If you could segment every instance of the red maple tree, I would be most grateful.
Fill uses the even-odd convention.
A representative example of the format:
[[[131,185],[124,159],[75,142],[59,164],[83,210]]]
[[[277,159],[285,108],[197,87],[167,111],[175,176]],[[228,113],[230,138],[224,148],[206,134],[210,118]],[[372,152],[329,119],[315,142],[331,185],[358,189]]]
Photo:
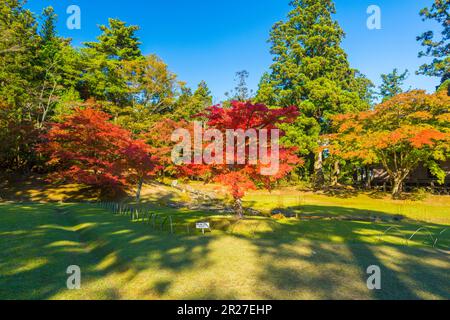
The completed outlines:
[[[253,130],[259,133],[262,129],[267,131],[267,140],[258,139],[257,145],[250,143],[250,138],[240,142],[236,135],[232,138],[233,142],[231,148],[228,140],[226,146],[218,150],[214,148],[210,151],[213,158],[219,152],[223,152],[221,157],[222,161],[211,163],[206,163],[203,158],[202,164],[185,164],[179,169],[182,175],[188,176],[197,175],[208,175],[212,181],[220,183],[227,187],[234,200],[235,212],[241,219],[244,215],[242,200],[248,190],[255,189],[261,187],[271,190],[274,184],[285,176],[297,165],[303,161],[295,155],[295,149],[279,146],[276,159],[278,163],[277,170],[268,174],[263,174],[264,170],[270,168],[272,164],[262,160],[264,156],[260,153],[263,147],[268,158],[276,154],[272,147],[272,131],[277,130],[281,135],[282,133],[278,128],[279,124],[293,122],[298,116],[298,110],[295,106],[284,108],[272,109],[262,104],[253,104],[249,102],[240,102],[234,101],[228,109],[220,106],[213,106],[207,109],[205,113],[200,114],[199,117],[207,119],[206,128],[222,134],[225,142],[228,132],[246,132]],[[257,159],[251,157],[253,147],[258,153]],[[212,147],[205,144],[201,145],[205,150]],[[239,154],[238,149],[246,151],[243,156]],[[224,160],[230,159],[230,154],[233,161]]]
[[[62,123],[55,123],[51,125],[49,130],[43,137],[43,142],[38,146],[39,151],[48,157],[48,164],[57,168],[55,175],[50,176],[54,179],[63,179],[96,187],[105,190],[117,190],[133,184],[138,184],[137,200],[139,200],[141,187],[144,180],[152,176],[157,168],[156,159],[151,154],[151,148],[144,141],[133,139],[130,132],[116,125],[109,122],[110,116],[91,107],[84,109],[76,109],[72,115],[66,117]]]
[[[151,148],[153,155],[157,157],[160,165],[158,173],[162,174],[166,174],[170,176],[176,176],[178,172],[178,168],[172,163],[171,155],[174,144],[171,140],[172,133],[179,128],[189,128],[189,124],[185,120],[175,121],[171,119],[165,118],[153,124],[147,131],[143,132],[140,136]]]

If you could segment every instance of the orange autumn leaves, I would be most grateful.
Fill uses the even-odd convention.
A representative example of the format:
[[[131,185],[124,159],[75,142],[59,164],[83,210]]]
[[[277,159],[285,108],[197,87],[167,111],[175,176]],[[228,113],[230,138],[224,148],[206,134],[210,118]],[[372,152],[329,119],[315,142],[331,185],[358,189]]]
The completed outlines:
[[[376,161],[374,153],[391,148],[404,148],[419,149],[441,147],[445,149],[449,149],[450,125],[450,115],[449,111],[450,97],[443,91],[430,95],[421,90],[417,90],[398,95],[391,99],[377,106],[374,110],[353,114],[339,115],[333,118],[333,122],[337,133],[325,137],[331,141],[330,152],[345,158],[361,158],[369,162]]]
[[[392,163],[395,168],[385,168],[390,169],[402,168],[408,170],[419,162],[431,159],[439,161],[443,161],[450,150],[450,115],[449,111],[450,99],[445,90],[430,95],[421,90],[416,90],[398,95],[374,108],[373,110],[354,114],[339,115],[334,117],[333,124],[336,133],[326,136],[330,153],[344,159],[358,159],[368,164],[382,163],[389,167],[388,164]],[[392,162],[390,157],[399,157]]]

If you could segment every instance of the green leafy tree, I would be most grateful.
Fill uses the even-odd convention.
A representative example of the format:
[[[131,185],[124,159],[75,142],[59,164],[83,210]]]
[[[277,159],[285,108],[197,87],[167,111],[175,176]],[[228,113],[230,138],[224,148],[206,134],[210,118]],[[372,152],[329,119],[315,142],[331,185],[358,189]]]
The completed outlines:
[[[34,66],[36,75],[36,82],[34,90],[32,90],[37,110],[37,115],[36,119],[38,128],[42,128],[47,120],[53,116],[55,107],[62,96],[67,95],[66,91],[72,91],[78,84],[81,74],[79,70],[81,65],[80,54],[70,45],[70,40],[59,37],[56,32],[56,23],[57,17],[52,7],[47,7],[43,12],[42,16],[43,20],[41,24],[40,33],[40,43],[39,48]]]
[[[376,94],[375,91],[375,87],[374,83],[363,74],[356,70],[355,75],[355,89],[357,93],[358,91],[358,95],[361,100],[368,105],[373,105],[374,103],[374,99]]]
[[[450,79],[450,0],[434,0],[431,6],[421,10],[420,14],[423,18],[424,21],[429,20],[433,20],[442,26],[442,30],[440,39],[433,31],[427,31],[417,38],[425,48],[425,50],[419,53],[419,57],[428,57],[433,58],[431,62],[420,67],[418,74],[421,74],[429,76],[439,77],[442,79],[442,83]]]
[[[211,107],[213,98],[210,91],[205,81],[201,81],[198,85],[194,93],[192,93],[192,90],[184,85],[182,86],[181,90],[181,94],[179,97],[174,111],[170,118],[174,120],[181,120],[192,121],[198,114],[205,112],[206,108]]]
[[[198,100],[201,103],[202,107],[207,107],[211,106],[213,102],[213,98],[211,94],[211,92],[206,82],[202,80],[198,85],[196,90],[194,93],[194,98]]]
[[[175,109],[171,117],[172,119],[181,120],[179,119],[184,119],[188,120],[190,117],[191,113],[190,106],[193,99],[193,93],[191,88],[189,87],[184,83],[182,83],[180,90],[180,94],[176,102]]]
[[[132,60],[141,57],[142,55],[139,47],[141,43],[135,33],[140,29],[136,26],[129,26],[124,22],[117,19],[109,19],[109,26],[103,25],[99,27],[102,33],[97,39],[97,42],[85,42],[86,47],[91,49],[95,52],[105,54],[108,59],[119,60]]]
[[[33,64],[39,44],[37,29],[37,24],[32,13],[24,8],[21,1],[15,0],[0,1],[0,97],[1,101],[16,108],[16,114],[19,118],[23,116],[32,117],[31,110],[31,105],[30,88],[35,75]]]
[[[258,85],[258,89],[254,100],[258,103],[264,103],[268,105],[276,105],[277,97],[276,99],[275,93],[275,89],[272,83],[272,80],[271,75],[269,72],[265,72],[261,78],[259,83]]]
[[[341,47],[341,43],[344,37],[344,33],[337,22],[333,20],[332,16],[336,11],[332,0],[295,0],[290,3],[293,8],[288,15],[288,20],[276,23],[272,30],[270,40],[272,45],[271,50],[275,60],[272,66],[271,83],[279,105],[298,105],[306,115],[315,118],[326,131],[326,123],[329,116],[338,113],[359,110],[367,107],[364,103],[360,103],[359,90],[357,90],[356,71],[350,68],[345,51]]]
[[[44,42],[50,42],[56,38],[56,24],[57,16],[54,11],[53,7],[49,6],[50,7],[45,8],[42,15],[43,16],[43,20],[40,33],[42,38]]]
[[[172,114],[176,109],[177,100],[184,84],[177,79],[177,75],[170,71],[167,65],[160,58],[155,55],[150,55],[144,58],[132,60],[124,62],[121,76],[125,79],[129,102],[127,106],[121,109],[119,115],[116,120],[122,125],[136,133],[138,133],[149,128],[151,124],[159,120],[164,116]]]
[[[384,102],[385,101],[399,94],[404,92],[403,87],[405,81],[409,75],[408,70],[406,70],[401,74],[396,67],[391,73],[387,74],[381,74],[382,83],[379,87],[379,94]]]
[[[69,40],[58,37],[55,30],[56,16],[53,9],[49,7],[44,9],[40,25],[32,13],[23,7],[22,1],[7,0],[0,2],[0,28],[1,32],[0,43],[0,104],[2,104],[0,134],[2,141],[9,141],[2,145],[2,160],[10,168],[30,168],[36,161],[36,155],[33,148],[37,135],[35,129],[42,130],[46,122],[54,115],[54,109],[60,98],[66,91],[74,88],[79,80],[80,69],[75,63],[79,54],[72,48]]]

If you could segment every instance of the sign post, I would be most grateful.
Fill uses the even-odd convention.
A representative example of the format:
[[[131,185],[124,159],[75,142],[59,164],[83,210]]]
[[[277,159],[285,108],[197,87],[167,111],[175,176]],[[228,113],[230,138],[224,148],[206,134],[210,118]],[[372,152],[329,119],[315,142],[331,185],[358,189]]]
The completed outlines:
[[[210,229],[210,223],[206,222],[199,222],[201,223],[196,223],[196,227],[197,229],[201,229],[204,236],[206,228],[207,229]]]

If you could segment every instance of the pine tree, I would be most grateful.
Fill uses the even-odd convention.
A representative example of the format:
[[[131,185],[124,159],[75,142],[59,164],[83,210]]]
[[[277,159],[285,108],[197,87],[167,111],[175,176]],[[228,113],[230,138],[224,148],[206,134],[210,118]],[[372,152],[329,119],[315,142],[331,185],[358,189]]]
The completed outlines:
[[[80,74],[79,68],[80,64],[79,54],[71,45],[69,39],[65,39],[57,35],[56,28],[57,17],[52,7],[46,7],[43,12],[39,35],[40,35],[39,46],[34,64],[36,82],[35,87],[32,91],[38,112],[36,119],[38,128],[42,128],[47,120],[53,116],[55,106],[58,104],[60,97],[66,95],[67,91],[73,90],[76,86],[79,80]]]
[[[182,87],[182,93],[178,99],[176,109],[171,118],[175,120],[180,120],[193,121],[196,117],[198,115],[203,112],[212,105],[212,99],[211,93],[205,81],[201,81],[198,85],[196,90],[192,95],[192,90],[186,87]]]
[[[37,23],[32,13],[24,8],[21,1],[13,0],[0,1],[0,96],[1,102],[19,108],[31,103],[30,93],[29,89],[34,78],[33,61],[35,58],[39,43],[37,31]],[[34,116],[23,109],[22,110],[29,117]],[[16,116],[20,117],[22,115],[21,111],[17,110]]]
[[[97,42],[89,42],[85,43],[86,47],[93,49],[95,52],[105,54],[109,59],[126,60],[132,60],[143,55],[142,54],[139,47],[141,43],[135,33],[139,30],[139,26],[129,26],[124,22],[117,19],[109,19],[109,26],[103,25],[99,27],[102,33],[97,39]]]
[[[427,31],[417,38],[425,48],[425,51],[419,52],[419,57],[429,57],[433,59],[430,63],[422,65],[417,73],[420,74],[430,76],[441,77],[441,84],[450,79],[450,0],[434,0],[432,5],[429,9],[428,7],[421,10],[420,14],[423,18],[424,21],[429,20],[434,20],[443,27],[440,39],[436,37],[434,31]]]
[[[298,105],[304,113],[314,118],[322,124],[322,128],[326,131],[326,123],[329,116],[338,113],[347,112],[365,108],[364,103],[360,103],[359,94],[357,90],[356,71],[350,68],[345,51],[341,47],[341,43],[344,37],[344,32],[332,17],[336,11],[332,0],[295,0],[290,3],[293,8],[289,13],[287,22],[278,22],[273,28],[270,39],[272,45],[271,52],[275,58],[272,66],[271,83],[279,105]]]
[[[213,101],[213,97],[212,97],[210,89],[209,89],[207,84],[203,79],[198,85],[198,86],[193,96],[199,103],[203,109],[212,105]]]
[[[123,72],[124,66],[127,62],[142,59],[143,57],[139,47],[140,43],[136,35],[138,28],[137,26],[128,26],[125,22],[115,19],[109,19],[109,26],[101,25],[100,29],[103,33],[98,37],[96,42],[89,42],[85,43],[86,48],[82,50],[85,59],[84,74],[82,80],[83,87],[81,88],[82,98],[86,99],[91,98],[109,103],[105,109],[116,118],[124,108],[130,105],[130,92]]]
[[[56,22],[57,16],[54,11],[53,7],[49,6],[49,7],[45,8],[42,15],[43,16],[43,20],[40,33],[43,40],[43,41],[47,43],[53,40],[56,36]]]
[[[52,115],[55,106],[65,91],[74,88],[79,79],[80,67],[73,65],[77,59],[77,53],[70,45],[70,41],[57,36],[55,27],[56,21],[56,15],[51,7],[44,9],[41,25],[37,22],[33,14],[23,6],[23,2],[15,0],[0,1],[0,105],[2,109],[0,113],[0,140],[4,142],[0,148],[0,162],[6,163],[9,168],[31,167],[36,159],[34,148],[37,138],[37,129],[42,129],[45,123]]]
[[[402,73],[398,73],[398,69],[395,68],[392,73],[386,74],[381,74],[382,83],[379,87],[379,94],[384,102],[385,101],[399,94],[404,92],[402,87],[405,81],[409,75],[408,70],[406,70]]]
[[[258,85],[258,89],[254,100],[258,103],[264,103],[270,106],[274,106],[277,102],[277,100],[275,94],[275,89],[273,85],[272,86],[271,75],[269,72],[265,72],[261,78],[259,83]]]
[[[272,29],[270,39],[273,58],[270,77],[262,80],[256,100],[273,105],[285,106],[298,105],[303,116],[297,120],[301,123],[293,124],[298,128],[305,127],[305,121],[313,132],[317,132],[313,127],[320,126],[319,133],[328,133],[330,129],[329,123],[331,116],[340,113],[353,112],[369,108],[371,82],[350,67],[345,51],[341,48],[341,43],[345,35],[338,23],[334,21],[332,15],[336,13],[335,7],[332,0],[293,0],[291,3],[292,9],[288,14],[287,20],[276,23]],[[320,151],[316,157],[315,171],[317,184],[323,184],[322,165],[322,154]],[[317,152],[319,137],[310,140],[311,144],[307,147],[312,152]],[[285,138],[294,141],[298,141],[302,134],[295,134],[296,130],[285,130],[293,135]],[[308,118],[313,118],[317,125],[311,124]]]

